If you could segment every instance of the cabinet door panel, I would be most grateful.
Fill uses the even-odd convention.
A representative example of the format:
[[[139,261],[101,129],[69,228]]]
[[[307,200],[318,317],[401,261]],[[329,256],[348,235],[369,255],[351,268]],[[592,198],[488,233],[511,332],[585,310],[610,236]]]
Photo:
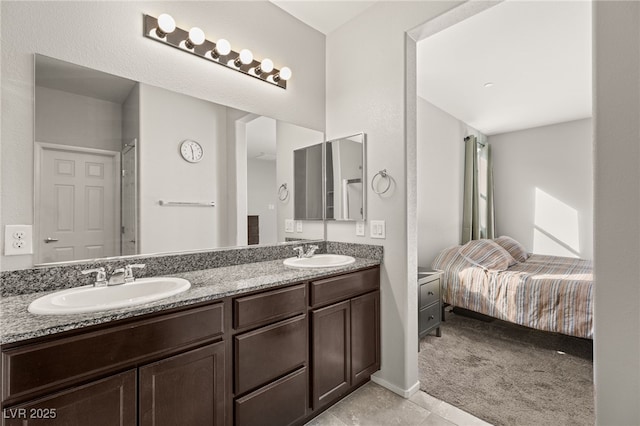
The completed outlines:
[[[273,425],[289,425],[305,416],[307,404],[307,369],[304,367],[235,401],[236,422],[236,426]]]
[[[379,319],[379,292],[377,291],[352,299],[351,303],[351,385],[354,386],[369,379],[369,376],[380,368]]]
[[[350,359],[351,355],[350,328],[350,300],[326,307],[312,312],[313,344],[313,356],[312,361],[313,369],[313,406],[314,410],[330,402],[347,391],[350,386]]]
[[[308,343],[306,314],[296,317],[240,335],[234,337],[235,365],[235,393],[239,395],[264,384],[305,364],[307,359]]]
[[[134,370],[113,376],[51,395],[25,404],[4,409],[3,415],[6,426],[33,426],[37,425],[56,426],[132,426],[136,425],[136,374]]]
[[[139,413],[141,426],[151,425],[155,426],[164,425],[198,426],[203,425],[223,425],[224,421],[225,386],[224,377],[225,368],[224,355],[225,350],[224,342],[220,342],[197,349],[139,368],[140,388],[140,400]]]

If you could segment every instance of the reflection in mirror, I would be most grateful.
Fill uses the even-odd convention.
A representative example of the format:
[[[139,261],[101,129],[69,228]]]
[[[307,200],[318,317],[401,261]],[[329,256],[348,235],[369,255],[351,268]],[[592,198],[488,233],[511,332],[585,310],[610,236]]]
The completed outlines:
[[[36,54],[35,93],[35,160],[34,164],[35,206],[34,241],[35,258],[37,264],[127,255],[202,250],[252,244],[273,244],[295,239],[324,239],[324,227],[306,227],[304,232],[285,233],[285,220],[293,218],[293,203],[278,200],[278,185],[293,181],[293,150],[323,141],[323,133],[279,121]],[[196,141],[181,151],[201,148],[202,152],[181,152],[180,147],[184,140]]]
[[[294,151],[294,218],[297,220],[322,220],[322,183],[323,179],[322,160],[322,144],[315,145],[300,149]]]
[[[366,180],[364,175],[366,156],[366,141],[364,132],[355,135],[328,141],[325,145],[325,219],[364,221],[366,217]]]

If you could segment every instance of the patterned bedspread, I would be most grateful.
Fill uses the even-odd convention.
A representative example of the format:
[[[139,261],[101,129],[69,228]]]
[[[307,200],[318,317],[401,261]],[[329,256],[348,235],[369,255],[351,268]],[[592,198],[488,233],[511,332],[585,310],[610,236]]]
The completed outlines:
[[[593,278],[591,261],[572,258],[538,255],[532,255],[528,260],[510,267],[504,271],[487,271],[468,262],[458,254],[458,247],[453,247],[442,252],[434,262],[432,268],[444,271],[443,298],[446,303],[532,328],[592,339],[593,335]]]

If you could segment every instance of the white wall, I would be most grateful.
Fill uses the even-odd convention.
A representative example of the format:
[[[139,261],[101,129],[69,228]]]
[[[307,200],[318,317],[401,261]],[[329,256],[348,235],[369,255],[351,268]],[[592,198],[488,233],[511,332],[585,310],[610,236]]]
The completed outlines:
[[[640,287],[640,174],[640,61],[640,2],[594,2],[594,37],[595,67],[594,71],[595,171],[595,288],[595,323],[594,344],[596,420],[597,425],[640,425]]]
[[[415,42],[406,39],[406,31],[459,4],[455,2],[379,2],[366,10],[347,24],[327,36],[327,140],[363,131],[367,133],[368,150],[366,175],[369,181],[380,169],[386,169],[394,182],[389,192],[383,196],[370,194],[367,201],[368,218],[386,220],[386,240],[378,240],[367,237],[355,237],[355,223],[328,222],[327,227],[328,240],[378,244],[383,244],[385,255],[381,273],[382,367],[374,380],[405,396],[418,389],[417,349],[417,257],[415,219],[415,109],[415,44],[411,55],[406,55],[406,46]]]
[[[476,130],[422,98],[418,97],[417,104],[417,192],[418,264],[423,267],[429,267],[437,255],[445,248],[460,244],[462,227],[464,168],[464,137],[473,134],[480,138],[485,138]]]
[[[498,235],[508,235],[519,241],[530,251],[536,253],[593,259],[593,150],[592,119],[579,120],[490,136],[488,140],[492,147],[494,166],[494,176],[496,227]]]
[[[278,242],[278,227],[276,207],[278,203],[277,192],[278,188],[276,170],[276,161],[270,160],[248,159],[247,163],[247,215],[259,215],[259,240],[260,244],[274,244]]]
[[[52,1],[48,2],[1,2],[2,80],[2,158],[11,158],[11,162],[5,161],[2,168],[2,197],[1,234],[5,224],[33,223],[33,142],[34,52],[160,87],[322,131],[325,123],[325,37],[269,2],[237,2],[227,1],[205,2],[78,2]],[[227,38],[235,49],[249,47],[257,58],[270,57],[277,66],[289,66],[294,72],[286,90],[281,89],[145,38],[142,34],[142,16],[146,13],[156,16],[164,12],[172,14],[180,27],[200,26],[210,39]],[[32,256],[1,257],[3,271],[33,266]]]
[[[226,160],[227,139],[226,132],[226,107],[213,103],[152,86],[140,84],[140,130],[139,155],[144,159],[139,168],[139,184],[140,228],[139,247],[142,253],[194,250],[228,246],[226,198],[227,179]],[[179,151],[180,143],[187,139],[196,140],[202,147],[205,154],[199,163],[189,163],[182,158]],[[215,201],[215,207],[172,207],[159,205],[159,200],[170,201],[201,202]]]
[[[39,142],[78,146],[119,152],[121,148],[122,130],[122,105],[112,102],[40,86],[35,86],[35,105],[37,117],[35,121],[35,140]]]
[[[302,221],[302,232],[298,232],[296,226],[293,233],[285,233],[285,220],[294,218],[294,189],[293,150],[324,142],[324,133],[283,122],[278,120],[276,124],[277,166],[277,182],[278,189],[283,183],[287,184],[289,195],[284,201],[277,202],[278,241],[284,241],[288,238],[311,239],[322,239],[324,235],[324,221]]]

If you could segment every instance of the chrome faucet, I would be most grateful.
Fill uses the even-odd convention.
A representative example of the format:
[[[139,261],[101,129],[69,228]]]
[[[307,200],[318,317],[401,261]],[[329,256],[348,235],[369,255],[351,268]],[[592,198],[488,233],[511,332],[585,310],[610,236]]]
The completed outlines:
[[[296,251],[298,259],[299,258],[308,258],[313,256],[316,250],[320,248],[316,245],[308,245],[306,253],[303,246],[294,247],[293,250]]]
[[[293,249],[296,253],[297,258],[303,258],[304,256],[304,248],[301,246],[297,246],[299,247],[294,247]]]
[[[107,281],[107,274],[104,267],[95,268],[81,271],[83,275],[92,273],[96,273],[96,280],[94,283],[94,287],[98,287],[118,285],[135,281],[132,268],[144,268],[146,264],[133,264],[131,265],[127,265],[123,268],[116,268]]]
[[[315,251],[319,249],[320,248],[316,245],[310,245],[307,247],[307,251],[304,255],[304,257],[311,257],[314,255]]]
[[[95,268],[81,271],[82,274],[85,275],[93,273],[96,273],[96,280],[93,285],[95,286],[93,287],[101,287],[106,286],[108,285],[106,272],[104,267],[98,267],[100,268]]]
[[[133,274],[133,268],[143,268],[147,265],[143,264],[130,264],[132,265],[127,265],[123,268],[118,268],[114,270],[110,278],[109,277],[108,285],[119,285],[135,281],[135,278]]]

